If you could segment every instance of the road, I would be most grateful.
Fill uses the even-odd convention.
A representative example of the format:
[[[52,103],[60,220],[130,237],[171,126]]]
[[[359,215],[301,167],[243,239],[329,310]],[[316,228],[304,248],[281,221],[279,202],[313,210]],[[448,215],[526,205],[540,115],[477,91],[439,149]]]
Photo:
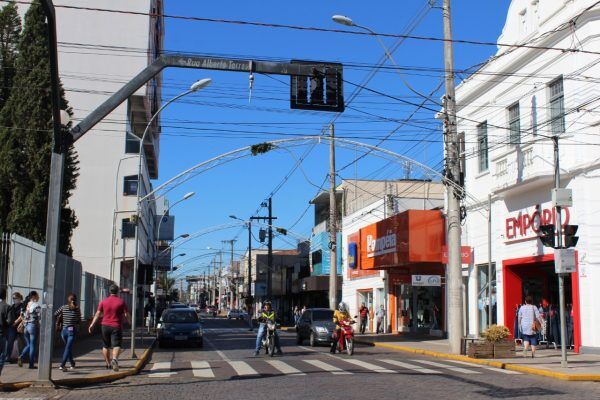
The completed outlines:
[[[358,345],[354,356],[328,354],[328,347],[297,346],[294,332],[281,332],[284,356],[268,357],[263,353],[256,358],[253,353],[256,330],[250,333],[242,322],[216,318],[204,320],[205,344],[204,349],[190,348],[176,348],[156,349],[151,360],[141,374],[111,384],[72,390],[61,398],[74,400],[113,399],[196,399],[200,398],[221,399],[310,399],[333,398],[358,399],[509,399],[600,399],[600,384],[565,382],[508,371],[454,362]]]

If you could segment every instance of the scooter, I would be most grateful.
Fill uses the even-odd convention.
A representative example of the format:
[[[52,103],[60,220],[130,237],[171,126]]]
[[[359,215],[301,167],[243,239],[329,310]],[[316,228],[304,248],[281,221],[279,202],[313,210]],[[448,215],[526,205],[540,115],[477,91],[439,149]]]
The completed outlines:
[[[357,322],[353,321],[345,320],[338,323],[340,327],[340,333],[336,339],[337,341],[336,350],[340,352],[346,351],[348,355],[353,355],[354,351],[354,328],[351,326]]]
[[[271,320],[267,320],[265,324],[266,324],[266,334],[263,336],[262,343],[263,348],[265,348],[267,354],[273,357],[275,353],[275,349],[276,331],[279,326],[275,321]]]

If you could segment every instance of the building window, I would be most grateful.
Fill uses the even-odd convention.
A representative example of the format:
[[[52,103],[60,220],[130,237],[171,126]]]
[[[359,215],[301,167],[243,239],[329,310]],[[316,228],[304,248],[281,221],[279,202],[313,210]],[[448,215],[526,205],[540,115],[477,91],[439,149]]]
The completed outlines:
[[[132,196],[137,195],[138,181],[138,177],[137,175],[133,175],[131,176],[125,176],[124,179],[124,183],[123,194],[126,196]]]
[[[520,112],[519,103],[516,103],[508,108],[509,126],[509,143],[512,145],[516,145],[520,144]]]
[[[533,165],[533,149],[531,148],[523,152],[523,165],[526,167]]]
[[[564,102],[563,79],[561,77],[549,84],[549,102],[551,126],[552,134],[557,135],[564,133],[565,129],[564,108]]]
[[[508,174],[508,164],[506,159],[499,161],[496,164],[496,176],[498,177],[503,176]]]
[[[126,132],[125,152],[129,154],[139,154],[140,146],[140,139],[131,132]]]
[[[122,220],[121,238],[134,238],[135,236],[135,230],[136,228],[135,223],[128,218]]]
[[[487,121],[482,123],[477,126],[477,147],[479,167],[479,172],[483,172],[488,170],[489,166],[488,157],[488,142],[487,125]]]
[[[479,332],[483,332],[489,324],[493,324],[497,323],[496,284],[496,267],[495,263],[491,263],[491,279],[488,278],[488,264],[481,264],[477,265],[478,277],[478,295],[479,327]],[[491,300],[489,287],[491,284]],[[491,313],[491,320],[488,319]]]

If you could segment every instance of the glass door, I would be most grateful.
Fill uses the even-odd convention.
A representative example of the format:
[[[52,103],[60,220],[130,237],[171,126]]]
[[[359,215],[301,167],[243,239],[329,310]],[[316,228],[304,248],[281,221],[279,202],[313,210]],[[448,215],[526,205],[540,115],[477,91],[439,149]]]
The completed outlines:
[[[411,304],[413,295],[412,286],[407,284],[395,284],[395,289],[397,301],[397,309],[396,311],[398,332],[407,332],[411,330],[412,324],[412,309]]]

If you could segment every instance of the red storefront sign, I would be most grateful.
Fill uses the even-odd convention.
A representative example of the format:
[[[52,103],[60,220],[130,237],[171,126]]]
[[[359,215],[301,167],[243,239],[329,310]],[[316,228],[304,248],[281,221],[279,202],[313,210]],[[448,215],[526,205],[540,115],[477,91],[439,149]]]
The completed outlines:
[[[505,222],[505,236],[507,240],[524,239],[522,238],[532,237],[538,233],[540,225],[555,224],[556,218],[556,213],[554,208],[546,208],[542,209],[538,204],[532,212],[525,210],[518,213],[518,216],[507,218]],[[563,225],[569,224],[570,219],[570,209],[565,207],[563,210]]]
[[[473,261],[472,252],[472,248],[469,246],[461,246],[461,263],[464,264],[471,264]],[[447,246],[443,246],[442,255],[442,263],[447,264],[448,262],[448,251]]]

